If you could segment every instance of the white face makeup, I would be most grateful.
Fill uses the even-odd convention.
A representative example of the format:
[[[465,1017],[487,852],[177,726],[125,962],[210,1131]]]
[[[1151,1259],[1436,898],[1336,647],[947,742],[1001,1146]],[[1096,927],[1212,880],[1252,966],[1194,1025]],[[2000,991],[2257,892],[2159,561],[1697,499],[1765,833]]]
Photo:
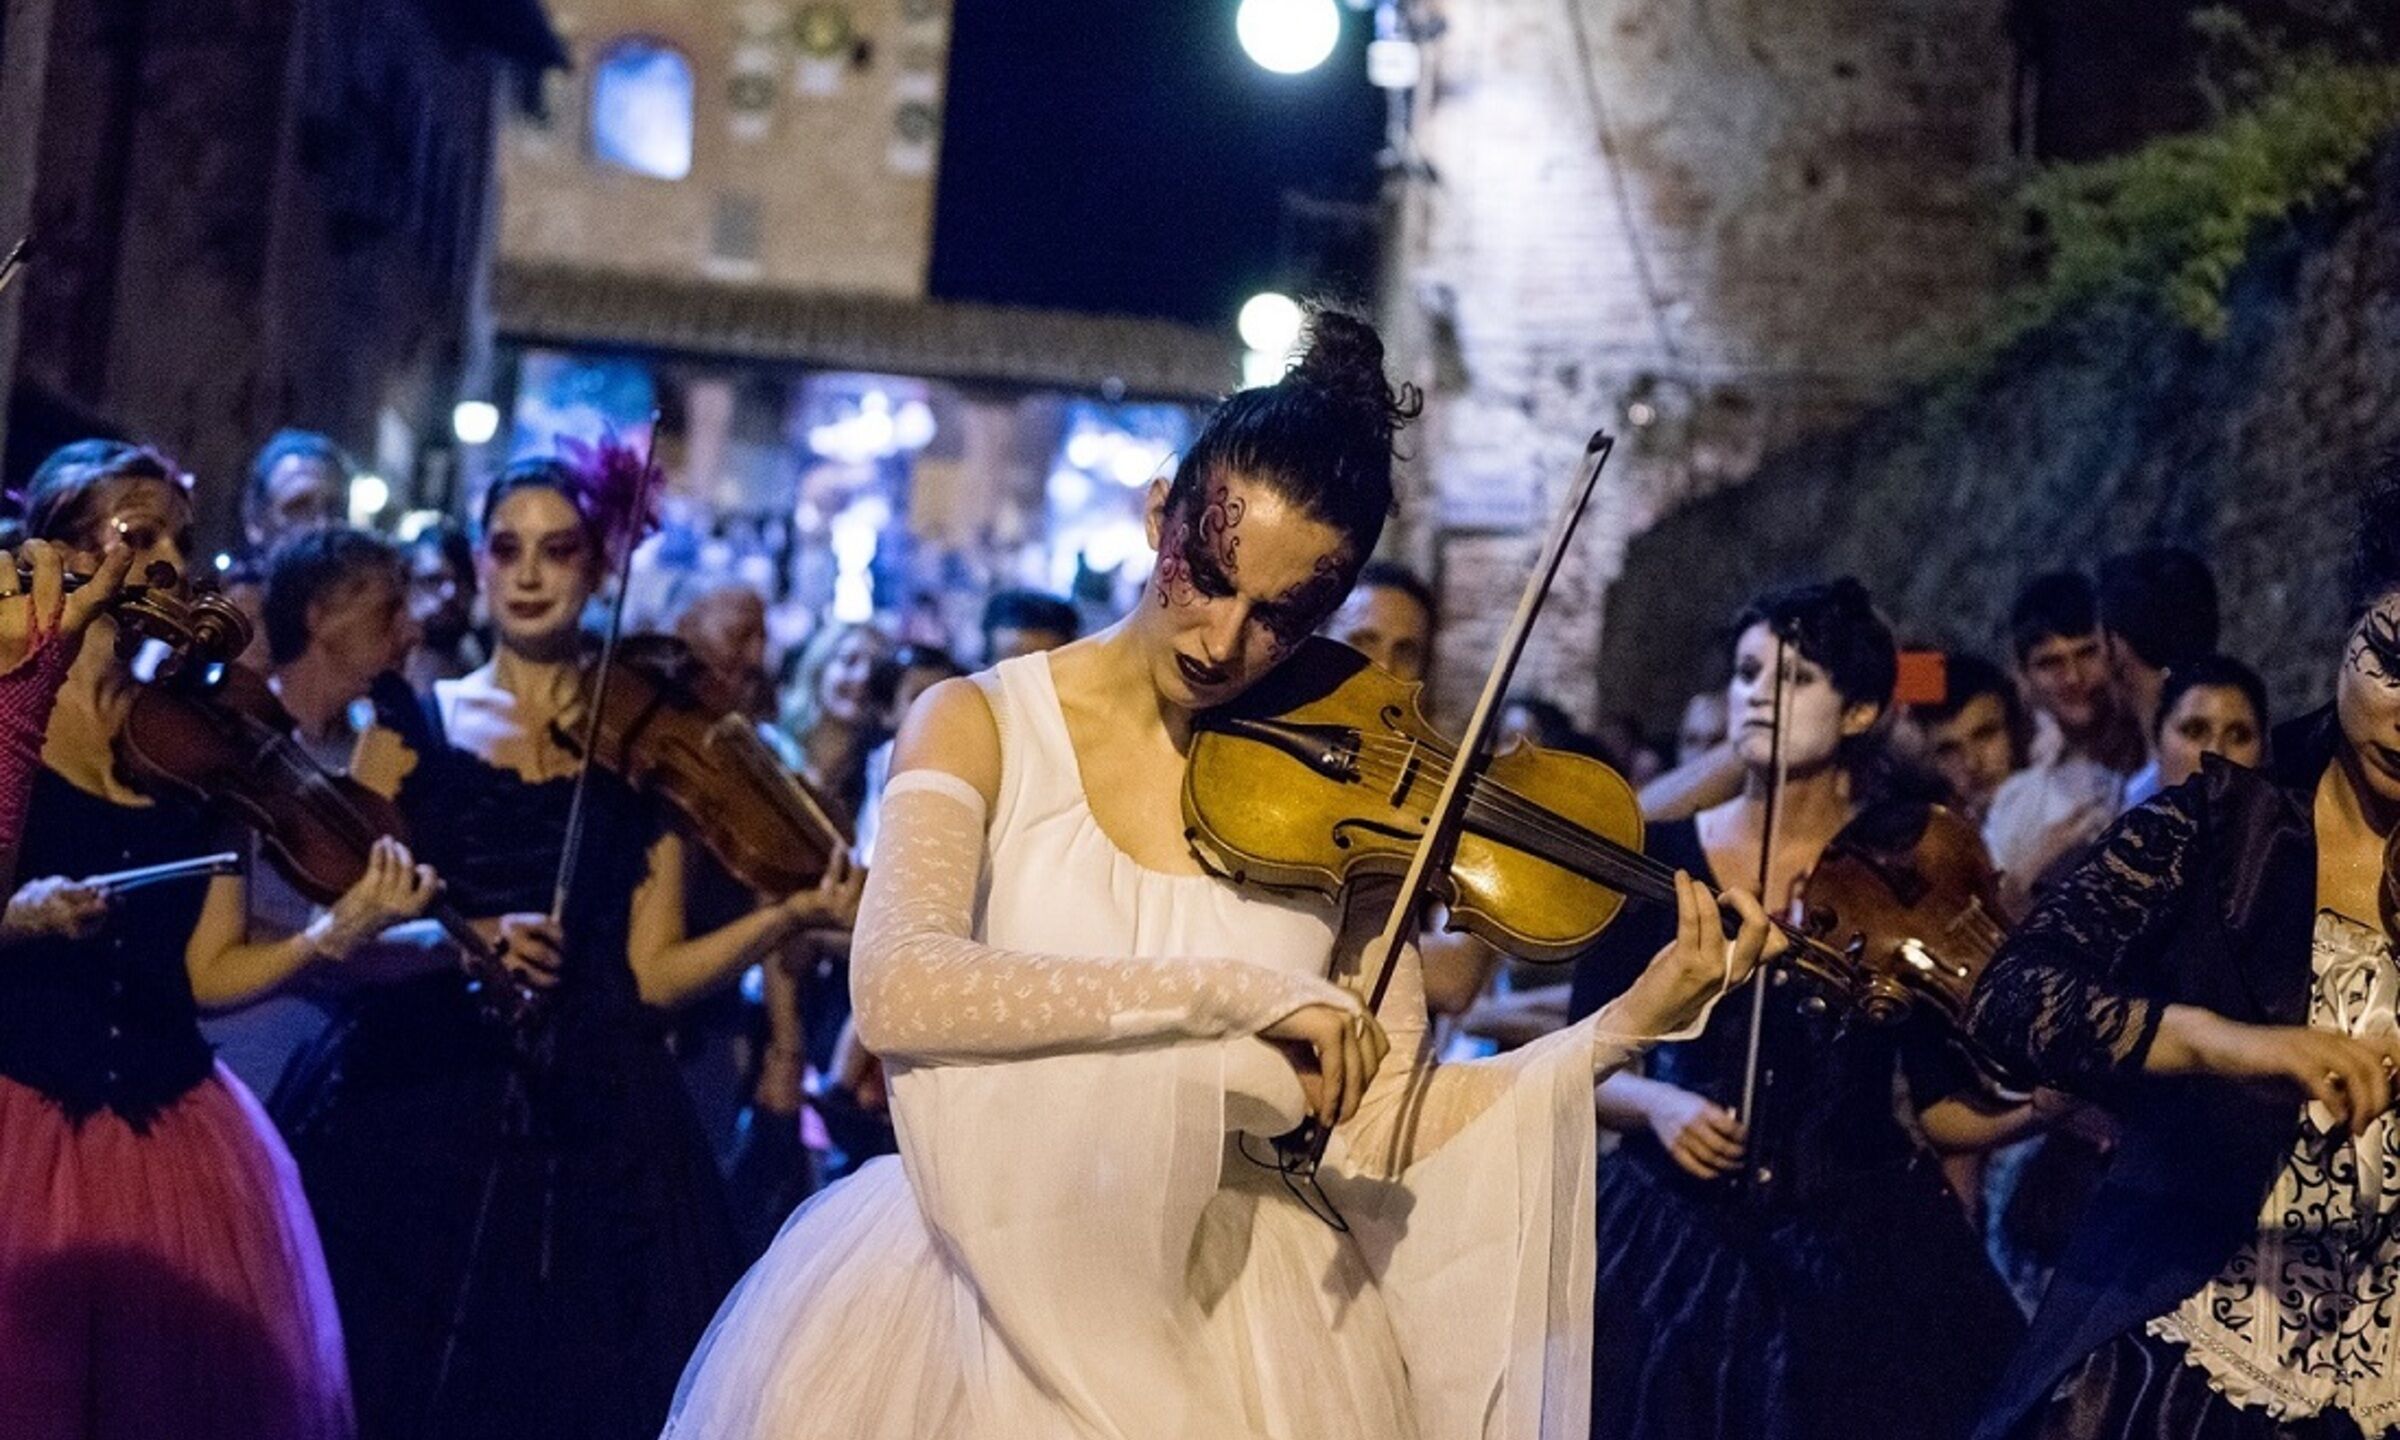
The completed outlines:
[[[2383,804],[2400,806],[2400,592],[2392,592],[2371,605],[2347,640],[2335,692],[2340,727],[2355,759],[2354,774]]]
[[[566,497],[546,487],[530,486],[507,494],[495,509],[480,555],[481,583],[489,600],[493,623],[502,641],[521,651],[546,649],[572,633],[595,589],[596,563],[581,515]]]
[[[1834,686],[1828,673],[1793,646],[1783,645],[1785,684],[1784,705],[1789,724],[1784,740],[1782,762],[1792,773],[1806,773],[1834,762],[1842,739],[1870,728],[1878,711],[1874,706],[1847,702]],[[1738,752],[1747,767],[1761,772],[1774,765],[1775,695],[1774,667],[1779,646],[1773,631],[1762,621],[1747,628],[1736,643],[1733,677],[1727,688],[1727,707]]]

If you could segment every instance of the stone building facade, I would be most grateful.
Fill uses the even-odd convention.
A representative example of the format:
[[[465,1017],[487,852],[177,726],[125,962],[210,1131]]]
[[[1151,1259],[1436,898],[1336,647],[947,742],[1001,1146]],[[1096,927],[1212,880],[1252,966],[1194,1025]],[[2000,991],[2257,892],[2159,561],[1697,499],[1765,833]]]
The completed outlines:
[[[2009,169],[2013,67],[2006,0],[1825,0],[1697,6],[1657,0],[1444,0],[1414,102],[1414,136],[1428,171],[1396,182],[1396,237],[1383,306],[1401,364],[1429,394],[1393,549],[1436,576],[1449,628],[1435,690],[1446,706],[1464,705],[1586,438],[1604,426],[1622,442],[1529,652],[1520,683],[1587,718],[1624,703],[1600,678],[1603,596],[1630,538],[1679,505],[1746,477],[1767,454],[1889,398],[1914,348],[1958,333],[1996,289],[2001,259],[1987,205]]]
[[[20,479],[53,443],[85,433],[116,433],[162,444],[196,473],[204,539],[230,542],[241,473],[260,440],[281,424],[326,430],[369,462],[402,467],[446,427],[488,247],[494,128],[510,84],[558,58],[538,0],[177,0],[10,0],[1,63],[0,224],[23,214],[37,254],[21,285],[0,317],[0,381],[12,382],[7,476]]]
[[[574,60],[550,82],[541,113],[510,124],[503,149],[500,257],[508,267],[599,271],[672,280],[707,278],[773,289],[915,298],[924,295],[948,41],[948,0],[555,0],[550,9]],[[684,169],[611,163],[610,126],[671,130],[678,120],[649,106],[673,107],[678,62],[685,90],[682,143]],[[622,109],[606,88],[622,76],[633,86]]]
[[[498,345],[487,388],[518,420],[504,441],[470,453],[466,495],[514,449],[541,449],[569,418],[541,404],[538,375],[615,362],[636,373],[643,402],[609,417],[621,429],[656,402],[663,420],[657,447],[672,504],[744,564],[768,555],[778,597],[818,609],[826,553],[862,543],[839,517],[879,510],[873,529],[878,605],[888,612],[934,591],[972,612],[988,585],[1052,582],[1027,574],[1061,508],[1050,491],[1074,400],[1184,405],[1216,397],[1239,378],[1232,336],[1172,322],[935,299],[928,284],[950,41],[950,0],[551,0],[574,63],[549,83],[540,115],[513,120],[502,139],[502,211],[492,305]],[[921,448],[837,461],[818,446],[813,406],[846,404],[914,404],[932,418]]]

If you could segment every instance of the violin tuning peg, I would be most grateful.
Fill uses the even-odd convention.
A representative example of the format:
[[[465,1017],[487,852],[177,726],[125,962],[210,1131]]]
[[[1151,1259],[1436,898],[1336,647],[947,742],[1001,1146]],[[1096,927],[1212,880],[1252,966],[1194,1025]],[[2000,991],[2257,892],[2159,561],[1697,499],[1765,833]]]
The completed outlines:
[[[1820,1018],[1829,1013],[1830,1005],[1822,995],[1812,995],[1801,1002],[1799,1008],[1802,1013],[1812,1018]]]

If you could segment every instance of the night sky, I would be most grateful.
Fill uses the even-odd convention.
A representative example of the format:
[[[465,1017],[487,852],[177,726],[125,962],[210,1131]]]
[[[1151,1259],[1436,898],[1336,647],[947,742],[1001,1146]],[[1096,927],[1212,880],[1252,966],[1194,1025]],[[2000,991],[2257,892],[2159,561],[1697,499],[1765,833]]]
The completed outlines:
[[[1270,74],[1247,59],[1234,33],[1235,0],[959,0],[956,9],[931,284],[938,298],[1156,316],[1230,328],[1243,298],[1278,281],[1280,194],[1293,187],[1323,198],[1372,199],[1385,101],[1363,78],[1363,55],[1373,16],[1343,9],[1343,42],[1323,65],[1300,77]]]

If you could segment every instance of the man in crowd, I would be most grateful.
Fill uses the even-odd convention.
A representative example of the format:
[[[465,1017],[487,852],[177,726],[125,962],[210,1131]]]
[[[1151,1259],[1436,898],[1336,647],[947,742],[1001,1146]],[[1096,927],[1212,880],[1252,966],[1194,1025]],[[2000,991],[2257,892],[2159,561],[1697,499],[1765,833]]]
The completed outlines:
[[[2026,764],[2030,727],[2015,685],[2001,669],[1979,655],[1953,651],[1944,657],[1945,695],[1940,702],[1910,707],[1910,715],[1924,734],[1927,757],[1942,776],[1965,815],[1980,826],[2002,784]]]
[[[2020,687],[2045,729],[2033,744],[2029,766],[2004,780],[1990,801],[1984,837],[2002,877],[2003,897],[2013,914],[2022,914],[2047,874],[2096,838],[2121,810],[2127,778],[2141,765],[2142,745],[2112,686],[2094,588],[2080,573],[2057,572],[2037,577],[2021,590],[2011,611],[2010,628]]]
[[[1073,605],[1055,596],[1026,589],[1009,589],[994,593],[986,603],[981,622],[987,666],[1023,655],[1055,649],[1077,638],[1081,624]]]
[[[688,646],[699,667],[700,699],[711,708],[763,719],[774,714],[773,686],[766,665],[768,643],[766,603],[760,592],[743,582],[727,580],[707,588],[686,602],[674,620],[673,633]]]
[[[1362,568],[1356,584],[1324,628],[1323,633],[1362,652],[1371,661],[1406,681],[1422,681],[1431,669],[1436,612],[1430,587],[1406,567],[1387,561],[1373,561]]]
[[[413,687],[424,692],[436,681],[459,678],[480,666],[486,653],[474,632],[474,611],[477,592],[473,548],[463,528],[447,519],[423,529],[406,547],[411,615],[420,632],[420,642],[410,656],[405,674]]]
[[[326,435],[287,428],[272,436],[253,461],[243,505],[244,529],[255,554],[269,556],[283,541],[306,531],[345,523],[348,513],[348,494],[356,469],[345,452]]]
[[[2145,765],[2128,783],[2123,803],[2130,808],[2159,790],[2156,746],[2161,692],[2169,670],[2216,653],[2221,615],[2216,584],[2207,564],[2190,550],[2174,546],[2154,546],[2123,553],[2102,562],[2098,572],[2098,608],[2112,693],[2143,739]]]
[[[253,644],[240,658],[245,664],[262,669],[268,666],[261,609],[269,557],[286,540],[314,529],[346,523],[348,492],[355,468],[347,456],[329,437],[313,432],[285,428],[272,435],[253,460],[242,498],[242,520],[248,549],[246,557],[225,576],[225,594],[253,621],[255,633]]]
[[[379,679],[400,670],[418,636],[409,612],[406,569],[398,552],[376,536],[345,528],[322,528],[298,534],[276,550],[269,562],[263,599],[264,635],[272,667],[268,682],[295,724],[292,739],[316,762],[333,773],[347,772],[359,732],[352,713]],[[203,1025],[223,1060],[262,1098],[271,1096],[294,1055],[324,1027],[330,1014],[333,976],[306,972],[283,990]],[[315,907],[276,873],[252,844],[249,922],[255,939],[297,934],[315,917]]]

